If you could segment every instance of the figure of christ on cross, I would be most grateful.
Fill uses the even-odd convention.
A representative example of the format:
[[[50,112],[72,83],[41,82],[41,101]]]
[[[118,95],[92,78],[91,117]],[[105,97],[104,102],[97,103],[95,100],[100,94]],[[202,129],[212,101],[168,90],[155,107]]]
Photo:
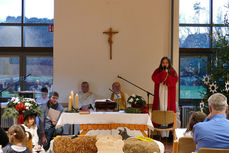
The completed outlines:
[[[104,31],[103,33],[108,35],[109,36],[108,41],[110,48],[110,61],[112,58],[112,42],[113,44],[112,36],[117,33],[119,32],[117,31],[112,31],[112,27],[111,29],[110,27],[108,31]]]

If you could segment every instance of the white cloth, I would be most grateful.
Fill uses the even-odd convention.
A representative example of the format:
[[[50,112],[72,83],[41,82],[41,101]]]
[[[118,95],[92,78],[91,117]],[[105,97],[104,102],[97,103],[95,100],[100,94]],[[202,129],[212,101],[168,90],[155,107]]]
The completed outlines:
[[[66,124],[109,124],[113,123],[130,124],[147,125],[149,129],[154,130],[154,128],[151,120],[149,115],[147,114],[122,113],[118,112],[91,112],[91,114],[84,114],[82,115],[78,113],[67,113],[63,112],[60,117],[57,123],[56,128],[58,128],[63,126]]]
[[[160,110],[165,111],[167,111],[168,103],[168,88],[165,84],[164,86],[163,83],[161,83],[159,89],[159,96]]]
[[[25,129],[25,131],[30,132],[32,136],[32,144],[36,146],[38,146],[38,142],[39,140],[37,132],[37,128],[36,124],[35,127],[30,127],[29,129],[26,125],[22,124],[22,125]]]
[[[168,87],[162,83],[161,82],[159,89],[159,96],[160,110],[165,111],[167,111],[168,105]],[[162,131],[164,132],[160,132],[162,137],[169,137],[169,132],[167,131]]]
[[[18,152],[22,152],[26,150],[26,147],[19,146],[15,145],[12,145],[11,147],[14,151]]]
[[[48,95],[47,98],[43,99],[42,95],[41,97],[37,98],[36,101],[39,105],[47,103],[49,100]]]
[[[177,140],[178,140],[182,137],[193,137],[191,131],[190,131],[186,133],[185,134],[186,128],[178,128],[174,130],[176,131],[175,132]]]
[[[85,93],[81,92],[78,93],[79,99],[79,108],[80,108],[85,105],[90,105],[91,104],[94,108],[95,102],[95,96],[90,92]]]

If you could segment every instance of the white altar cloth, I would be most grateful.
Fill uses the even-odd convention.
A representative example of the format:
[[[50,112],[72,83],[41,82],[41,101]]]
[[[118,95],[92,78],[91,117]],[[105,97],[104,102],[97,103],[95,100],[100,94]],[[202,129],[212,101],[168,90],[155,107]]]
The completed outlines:
[[[63,112],[60,117],[57,123],[56,128],[58,128],[63,126],[66,124],[110,124],[114,123],[125,124],[147,125],[149,129],[154,130],[154,128],[151,120],[149,115],[147,114],[128,113],[116,112],[92,112],[89,114],[69,113]]]

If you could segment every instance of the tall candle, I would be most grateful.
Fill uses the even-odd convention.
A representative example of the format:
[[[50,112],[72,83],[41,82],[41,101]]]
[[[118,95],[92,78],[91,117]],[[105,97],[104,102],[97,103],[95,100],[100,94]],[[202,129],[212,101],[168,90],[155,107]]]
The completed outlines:
[[[73,106],[74,94],[72,90],[70,94],[71,98],[71,107],[74,107]],[[73,108],[71,108],[71,109],[72,109]]]
[[[75,96],[75,109],[77,110],[79,106],[78,101],[78,93],[76,93]]]
[[[68,111],[71,111],[72,109],[72,102],[71,98],[72,100],[71,96],[69,96],[68,107]]]

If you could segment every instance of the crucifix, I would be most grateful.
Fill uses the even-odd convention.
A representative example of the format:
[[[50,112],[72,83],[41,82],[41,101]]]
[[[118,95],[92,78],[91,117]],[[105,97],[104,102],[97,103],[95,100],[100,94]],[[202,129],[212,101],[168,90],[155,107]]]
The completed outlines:
[[[119,32],[117,31],[112,31],[112,27],[111,29],[110,27],[108,31],[104,31],[103,33],[108,35],[109,36],[108,41],[110,48],[110,61],[112,58],[112,42],[113,44],[112,36],[117,33]]]

